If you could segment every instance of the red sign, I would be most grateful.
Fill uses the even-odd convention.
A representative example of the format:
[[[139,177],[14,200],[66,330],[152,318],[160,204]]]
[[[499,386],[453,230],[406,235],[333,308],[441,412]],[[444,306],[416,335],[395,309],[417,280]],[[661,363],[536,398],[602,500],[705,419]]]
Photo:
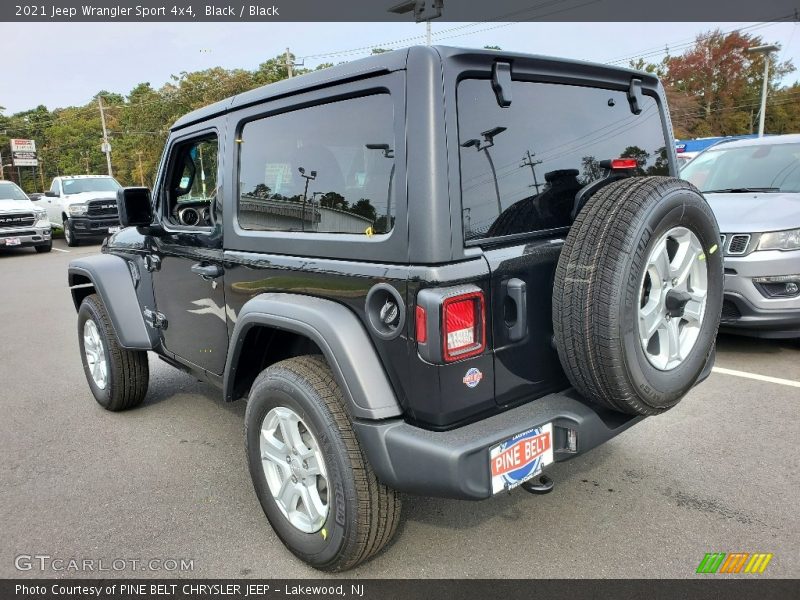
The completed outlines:
[[[545,432],[530,438],[522,438],[504,450],[498,455],[492,459],[492,476],[495,477],[513,471],[517,470],[529,464],[545,453],[551,446],[550,432]]]

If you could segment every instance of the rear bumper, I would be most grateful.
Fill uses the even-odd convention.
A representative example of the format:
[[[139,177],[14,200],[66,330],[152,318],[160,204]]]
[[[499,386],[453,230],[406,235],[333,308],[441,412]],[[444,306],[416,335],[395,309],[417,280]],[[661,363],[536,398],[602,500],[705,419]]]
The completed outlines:
[[[399,491],[420,495],[472,500],[484,499],[491,496],[489,448],[517,434],[548,423],[553,423],[553,445],[555,462],[567,460],[592,449],[621,433],[644,418],[603,409],[587,402],[573,389],[551,394],[510,410],[450,431],[436,432],[415,427],[401,420],[373,421],[355,421],[354,426],[358,437],[379,480],[386,485]],[[568,428],[577,432],[577,452],[566,450]]]
[[[764,309],[757,307],[749,300],[739,293],[726,292],[722,318],[720,324],[720,331],[762,338],[789,338],[800,337],[800,308],[786,308]]]
[[[13,247],[25,247],[43,245],[50,243],[51,239],[51,229],[48,225],[47,227],[28,227],[21,229],[5,229],[0,230],[0,248]],[[10,239],[19,240],[20,244],[8,245],[6,240]]]

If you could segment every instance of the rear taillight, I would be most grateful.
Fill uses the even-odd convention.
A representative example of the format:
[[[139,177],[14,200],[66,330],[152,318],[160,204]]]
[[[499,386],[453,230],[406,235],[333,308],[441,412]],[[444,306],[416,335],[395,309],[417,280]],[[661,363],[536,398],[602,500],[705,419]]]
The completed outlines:
[[[451,362],[480,354],[485,348],[485,308],[483,292],[471,292],[466,294],[445,298],[442,307],[442,317],[443,357],[446,362]]]

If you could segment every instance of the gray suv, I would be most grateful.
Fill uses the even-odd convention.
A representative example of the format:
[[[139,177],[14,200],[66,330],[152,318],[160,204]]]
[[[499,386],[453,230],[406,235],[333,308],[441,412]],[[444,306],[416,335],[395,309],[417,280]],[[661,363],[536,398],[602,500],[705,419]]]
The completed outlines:
[[[681,176],[695,185],[703,192],[715,213],[722,233],[720,246],[724,252],[725,278],[725,297],[722,315],[721,330],[759,337],[776,338],[800,337],[800,134],[733,141],[710,148],[697,157],[681,171]]]

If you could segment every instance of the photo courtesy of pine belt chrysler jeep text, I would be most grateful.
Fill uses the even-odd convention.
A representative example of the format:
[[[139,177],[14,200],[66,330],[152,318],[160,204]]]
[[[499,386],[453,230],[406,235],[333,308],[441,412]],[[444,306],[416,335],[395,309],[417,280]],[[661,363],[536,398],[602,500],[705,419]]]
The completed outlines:
[[[555,485],[542,469],[591,450],[646,417],[667,411],[711,371],[722,303],[723,279],[719,231],[710,207],[694,186],[677,178],[672,132],[662,87],[652,74],[602,65],[493,51],[416,46],[333,67],[249,91],[188,114],[173,124],[154,189],[126,188],[117,194],[122,230],[106,240],[101,254],[72,260],[68,275],[78,319],[79,348],[89,387],[99,405],[116,412],[143,402],[149,378],[147,352],[220,388],[226,402],[246,398],[245,445],[255,492],[274,530],[290,551],[319,570],[348,570],[374,555],[393,537],[400,517],[400,492],[478,501],[517,487],[543,494]]]

